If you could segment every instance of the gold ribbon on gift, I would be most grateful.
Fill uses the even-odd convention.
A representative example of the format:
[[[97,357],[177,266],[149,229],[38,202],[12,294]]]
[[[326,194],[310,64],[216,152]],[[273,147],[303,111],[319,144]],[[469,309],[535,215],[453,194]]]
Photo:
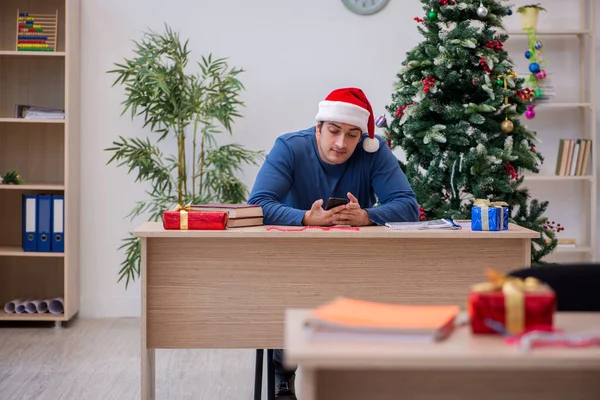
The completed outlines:
[[[489,230],[489,221],[488,208],[498,208],[502,209],[503,206],[508,207],[508,203],[501,201],[491,202],[486,199],[476,199],[473,206],[477,206],[481,208],[482,230]],[[504,230],[504,217],[501,209],[501,216],[499,224],[500,224],[500,230]]]
[[[491,269],[487,269],[486,274],[489,281],[477,284],[471,287],[472,292],[485,293],[501,290],[504,296],[505,306],[505,327],[507,331],[513,334],[519,334],[525,329],[525,294],[528,292],[539,292],[550,291],[549,287],[537,279],[532,277],[528,277],[524,280],[516,277],[509,277]]]
[[[188,214],[191,210],[191,203],[189,203],[183,206],[179,204],[176,207],[173,211],[177,212],[178,210],[180,213],[180,229],[183,230],[188,230]]]

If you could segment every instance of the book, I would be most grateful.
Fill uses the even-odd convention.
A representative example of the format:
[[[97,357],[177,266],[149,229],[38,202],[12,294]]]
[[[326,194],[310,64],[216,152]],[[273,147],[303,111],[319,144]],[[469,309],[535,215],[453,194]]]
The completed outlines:
[[[263,217],[245,217],[243,218],[229,218],[227,222],[227,227],[230,228],[243,227],[258,226],[263,225]]]
[[[386,227],[393,230],[430,229],[450,229],[457,230],[462,229],[462,226],[458,224],[451,219],[438,219],[434,220],[425,221],[409,222],[389,222],[385,223]]]
[[[191,205],[190,208],[195,211],[216,211],[220,212],[227,211],[230,219],[245,218],[250,218],[263,217],[262,207],[260,205],[242,204],[197,204],[195,205]]]
[[[32,119],[65,119],[65,112],[63,109],[42,107],[34,106],[30,105],[17,104],[15,107],[15,118]]]
[[[361,300],[342,297],[330,303],[315,309],[305,322],[305,328],[313,339],[334,339],[383,340],[421,342],[433,342],[442,340],[449,336],[453,330],[455,321],[460,311],[459,305],[400,305]]]

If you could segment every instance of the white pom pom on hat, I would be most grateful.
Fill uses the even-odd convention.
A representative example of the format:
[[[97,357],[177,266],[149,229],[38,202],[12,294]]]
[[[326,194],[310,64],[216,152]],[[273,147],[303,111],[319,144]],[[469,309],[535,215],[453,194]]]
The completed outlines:
[[[319,109],[315,118],[318,121],[332,121],[350,124],[359,127],[363,133],[368,133],[369,137],[363,141],[363,147],[365,151],[372,153],[376,152],[379,148],[379,141],[374,135],[375,126],[372,108],[366,96],[360,88],[343,88],[332,91],[325,99],[319,103]]]

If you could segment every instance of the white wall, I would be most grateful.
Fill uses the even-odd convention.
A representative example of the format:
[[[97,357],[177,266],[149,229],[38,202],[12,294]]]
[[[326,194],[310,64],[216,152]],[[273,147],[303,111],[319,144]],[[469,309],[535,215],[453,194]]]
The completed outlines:
[[[312,126],[319,101],[335,88],[345,86],[361,86],[370,99],[376,114],[382,112],[393,91],[394,80],[407,51],[421,40],[412,18],[423,13],[419,0],[393,1],[377,15],[366,17],[356,16],[345,9],[340,0],[270,0],[254,1],[240,0],[198,1],[82,0],[82,162],[81,315],[94,317],[139,315],[140,301],[139,281],[126,290],[124,284],[116,282],[123,254],[117,251],[120,241],[142,221],[130,221],[124,217],[137,201],[145,198],[143,185],[135,183],[123,167],[105,166],[110,154],[104,151],[120,134],[127,137],[146,135],[148,130],[141,130],[141,121],[120,116],[124,94],[121,87],[110,88],[114,78],[106,73],[114,64],[132,55],[132,40],[141,38],[141,32],[147,28],[161,31],[165,22],[180,32],[182,38],[189,38],[193,57],[197,59],[211,52],[217,57],[229,57],[230,63],[247,71],[241,78],[247,89],[242,95],[247,107],[243,110],[244,118],[235,123],[234,140],[252,149],[268,150],[279,134]],[[549,71],[568,80],[560,85],[562,101],[575,100],[577,57],[570,55],[566,57],[561,53],[575,46],[575,40],[559,40],[555,42],[547,41],[546,55],[551,61]],[[576,9],[564,7],[564,1],[548,0],[543,5],[551,11],[541,17],[540,28],[563,28],[577,25]],[[554,128],[554,142],[558,138],[551,115],[539,113],[539,117],[528,125],[545,136]],[[566,221],[579,215],[577,206],[572,211],[558,201],[550,210],[557,220]],[[523,66],[524,39],[515,40],[509,47],[515,51],[515,61]],[[549,140],[540,149],[548,148],[548,169],[553,169],[556,144]],[[252,186],[257,169],[246,170],[244,181]],[[516,14],[505,22],[510,27],[519,28],[519,18]],[[575,117],[575,112],[560,115],[561,120]],[[108,195],[108,191],[115,191],[119,195]]]

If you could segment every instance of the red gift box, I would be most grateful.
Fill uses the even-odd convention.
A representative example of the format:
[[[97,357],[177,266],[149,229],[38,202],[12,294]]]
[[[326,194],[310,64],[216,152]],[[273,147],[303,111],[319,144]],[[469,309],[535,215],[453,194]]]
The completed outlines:
[[[494,271],[489,271],[490,282],[481,283],[473,287],[468,299],[468,307],[472,334],[479,334],[500,333],[488,325],[489,321],[503,327],[509,334],[520,334],[529,329],[539,327],[553,327],[554,314],[556,310],[556,299],[554,291],[548,286],[533,278],[520,279],[513,277],[506,277]]]
[[[191,211],[189,206],[181,206],[179,204],[175,210],[163,212],[163,228],[169,230],[225,230],[227,226],[228,216],[228,212],[213,212]]]

